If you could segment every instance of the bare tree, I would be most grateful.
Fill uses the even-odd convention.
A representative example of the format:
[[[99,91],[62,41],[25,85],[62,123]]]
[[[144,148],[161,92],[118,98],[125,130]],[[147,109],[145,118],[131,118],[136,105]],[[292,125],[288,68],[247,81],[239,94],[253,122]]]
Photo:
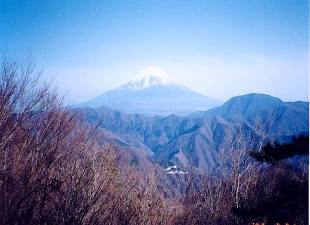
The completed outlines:
[[[256,180],[259,170],[255,161],[249,155],[249,151],[256,147],[258,138],[254,132],[246,132],[250,129],[245,129],[241,123],[237,123],[232,129],[227,131],[226,138],[225,148],[220,148],[220,158],[219,160],[220,164],[218,169],[220,176],[224,179],[230,179],[231,187],[231,196],[233,200],[233,205],[238,209],[240,205],[241,198],[246,197],[251,190],[251,186],[255,184]]]

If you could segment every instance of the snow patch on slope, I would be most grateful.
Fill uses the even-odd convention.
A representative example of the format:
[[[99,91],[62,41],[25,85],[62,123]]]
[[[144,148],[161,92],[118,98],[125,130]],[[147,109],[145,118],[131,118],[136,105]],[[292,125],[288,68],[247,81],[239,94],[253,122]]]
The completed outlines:
[[[177,166],[170,166],[170,167],[163,169],[165,170],[167,174],[179,174],[184,175],[188,174],[188,172],[182,171],[177,168]]]

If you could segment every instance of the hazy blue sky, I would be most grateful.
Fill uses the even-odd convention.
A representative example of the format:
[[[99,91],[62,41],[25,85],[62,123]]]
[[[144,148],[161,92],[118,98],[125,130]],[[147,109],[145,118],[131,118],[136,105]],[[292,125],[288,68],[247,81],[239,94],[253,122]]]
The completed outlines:
[[[112,0],[58,1],[54,0],[34,1],[0,0],[0,48],[8,51],[9,55],[20,57],[31,55],[40,67],[44,68],[46,78],[54,81],[61,91],[65,92],[70,100],[76,102],[86,100],[128,81],[147,66],[154,65],[161,67],[177,81],[205,95],[224,100],[233,96],[253,92],[261,92],[280,97],[286,100],[308,100],[308,0],[233,0],[229,1],[209,0],[130,0],[124,1]]]

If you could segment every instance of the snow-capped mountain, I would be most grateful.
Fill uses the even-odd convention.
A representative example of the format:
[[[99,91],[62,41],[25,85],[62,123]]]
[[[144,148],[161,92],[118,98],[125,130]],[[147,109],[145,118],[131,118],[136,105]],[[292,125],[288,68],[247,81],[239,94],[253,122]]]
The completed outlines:
[[[148,73],[142,77],[124,84],[113,90],[107,92],[87,102],[76,105],[75,107],[85,107],[98,108],[105,106],[128,113],[140,113],[150,115],[157,115],[178,114],[182,115],[197,111],[206,110],[220,104],[219,101],[210,98],[195,92],[189,89],[184,86],[170,80],[166,79],[161,76]]]

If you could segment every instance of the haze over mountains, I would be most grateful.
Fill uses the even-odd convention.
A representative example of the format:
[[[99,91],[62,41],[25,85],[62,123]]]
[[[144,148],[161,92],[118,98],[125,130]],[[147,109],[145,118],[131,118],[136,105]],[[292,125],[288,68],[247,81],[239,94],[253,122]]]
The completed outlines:
[[[152,71],[143,72],[142,77],[122,85],[115,89],[107,92],[87,102],[75,105],[75,109],[83,116],[86,122],[94,125],[99,124],[100,131],[104,134],[101,141],[127,150],[131,153],[132,159],[137,166],[144,167],[150,163],[158,163],[163,169],[173,166],[185,173],[190,168],[200,171],[213,171],[221,161],[221,150],[226,149],[236,148],[236,144],[249,150],[258,148],[269,141],[278,141],[283,142],[288,141],[294,136],[301,134],[307,134],[309,130],[308,123],[308,115],[309,109],[308,102],[285,102],[278,98],[269,95],[255,93],[233,97],[223,104],[218,101],[195,92]],[[170,174],[179,174],[174,172]]]
[[[284,102],[278,98],[263,94],[249,94],[246,95],[234,97],[221,106],[206,111],[193,113],[186,116],[176,115],[146,116],[139,114],[129,114],[108,108],[104,106],[99,107],[99,101],[95,108],[88,107],[77,109],[83,116],[88,123],[95,124],[99,124],[100,129],[105,133],[105,141],[126,149],[129,149],[138,154],[137,165],[143,154],[144,160],[150,160],[158,163],[164,168],[174,165],[186,172],[187,168],[194,168],[200,171],[212,171],[220,161],[220,149],[230,149],[238,137],[239,144],[248,149],[257,148],[259,143],[265,143],[270,140],[287,141],[294,136],[301,134],[307,134],[309,130],[308,125],[308,115],[309,109],[308,102]],[[122,87],[127,91],[127,86],[131,84]],[[158,80],[153,80],[155,84]],[[142,81],[141,85],[145,85]]]
[[[117,88],[109,91],[89,101],[77,105],[74,107],[85,107],[98,108],[102,106],[105,106],[128,113],[139,113],[147,115],[163,115],[176,114],[183,115],[197,111],[206,110],[216,106],[220,105],[220,101],[208,97],[191,90],[182,85],[166,79],[159,75],[147,72],[142,77],[124,84]]]

